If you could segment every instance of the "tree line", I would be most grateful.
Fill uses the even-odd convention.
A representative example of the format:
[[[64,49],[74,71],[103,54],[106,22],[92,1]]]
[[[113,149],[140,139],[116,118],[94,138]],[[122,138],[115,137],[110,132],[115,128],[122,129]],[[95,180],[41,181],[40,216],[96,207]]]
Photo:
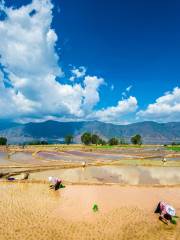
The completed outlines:
[[[116,137],[113,137],[111,138],[107,141],[103,139],[98,135],[96,134],[91,134],[90,132],[86,132],[81,135],[81,142],[86,145],[94,144],[97,145],[108,145],[106,144],[113,146],[111,145],[127,144],[125,140],[122,138],[120,139]],[[141,135],[138,134],[132,137],[131,138],[131,143],[137,145],[141,145],[142,143],[142,139]],[[65,144],[69,144],[73,143],[73,136],[71,135],[67,135],[64,139]]]
[[[105,140],[96,134],[92,134],[88,132],[86,132],[81,135],[81,142],[86,145],[94,144],[97,145],[107,145],[107,144],[112,146],[113,145],[123,144],[127,144],[123,138],[119,139],[115,137],[110,138],[108,141]],[[132,137],[131,138],[131,143],[134,144],[141,145],[142,143],[142,139],[141,135],[138,134]],[[25,144],[23,145],[47,145],[48,143],[47,141],[43,141],[35,140],[36,141],[32,141]],[[74,139],[73,135],[69,134],[64,137],[64,143],[69,145],[73,143],[73,139]],[[7,145],[7,138],[3,137],[0,137],[0,145]]]

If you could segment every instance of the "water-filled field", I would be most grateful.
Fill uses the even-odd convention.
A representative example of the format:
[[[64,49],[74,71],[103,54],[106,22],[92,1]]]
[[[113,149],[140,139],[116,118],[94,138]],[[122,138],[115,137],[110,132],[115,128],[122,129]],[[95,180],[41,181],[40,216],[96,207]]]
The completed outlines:
[[[125,149],[121,148],[113,150],[104,150],[102,151],[90,149],[71,149],[73,148],[59,150],[57,149],[38,149],[36,148],[26,149],[19,151],[8,151],[0,152],[0,158],[1,172],[8,172],[20,173],[24,171],[29,171],[31,179],[40,180],[47,180],[47,177],[51,175],[59,177],[68,182],[73,183],[107,184],[108,183],[130,185],[175,185],[180,184],[180,155],[169,152],[163,148],[154,148],[129,149]],[[9,168],[3,171],[3,166]],[[160,152],[162,156],[158,156]]]
[[[94,167],[80,168],[65,169],[53,170],[36,173],[32,173],[31,176],[32,179],[36,179],[47,180],[49,176],[55,176],[61,178],[65,181],[73,183],[91,183],[89,184],[98,183],[112,183],[132,185],[173,185],[180,184],[180,169],[173,167],[141,167],[119,166],[103,166],[99,167],[95,166]]]

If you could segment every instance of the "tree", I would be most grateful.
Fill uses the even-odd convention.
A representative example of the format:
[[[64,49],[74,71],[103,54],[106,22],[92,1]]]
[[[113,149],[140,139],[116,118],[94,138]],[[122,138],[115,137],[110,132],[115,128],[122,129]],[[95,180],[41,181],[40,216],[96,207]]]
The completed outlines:
[[[142,143],[142,139],[141,135],[138,134],[136,135],[132,137],[131,136],[131,140],[132,144],[136,144],[141,145]]]
[[[108,141],[109,145],[112,145],[110,146],[114,145],[118,145],[119,144],[119,140],[116,138],[114,137],[112,138]]]
[[[102,145],[106,145],[107,144],[105,140],[100,138],[98,142],[98,144]]]
[[[64,140],[65,144],[69,144],[68,145],[72,143],[73,141],[73,136],[72,135],[69,135],[65,136]]]
[[[89,132],[85,132],[81,137],[81,142],[85,144],[85,145],[89,145],[92,141],[92,137],[90,133]]]
[[[120,138],[119,144],[124,145],[126,145],[127,144],[124,138]]]
[[[91,136],[91,138],[92,144],[96,144],[97,145],[99,141],[99,139],[100,139],[98,135],[94,134]]]
[[[0,137],[0,145],[6,145],[7,143],[7,138],[3,137]]]
[[[44,140],[40,141],[41,140],[33,140],[35,141],[28,142],[27,145],[48,145],[48,142]]]

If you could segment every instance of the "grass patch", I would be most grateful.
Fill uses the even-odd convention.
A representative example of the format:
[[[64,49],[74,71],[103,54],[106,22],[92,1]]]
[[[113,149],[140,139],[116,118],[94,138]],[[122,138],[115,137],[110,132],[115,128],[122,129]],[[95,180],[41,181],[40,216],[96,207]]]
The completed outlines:
[[[95,146],[91,145],[91,147],[93,147],[97,149],[105,149],[120,148],[144,148],[144,146],[140,145],[112,145],[114,146],[110,145],[101,145],[103,146],[99,145]]]
[[[169,146],[165,147],[169,150],[178,151],[180,151],[180,146],[179,145],[177,146]]]

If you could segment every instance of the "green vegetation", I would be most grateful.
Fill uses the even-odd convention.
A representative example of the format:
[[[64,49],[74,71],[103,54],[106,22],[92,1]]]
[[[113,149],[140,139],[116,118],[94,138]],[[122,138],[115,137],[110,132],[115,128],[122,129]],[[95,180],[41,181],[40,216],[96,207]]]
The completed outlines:
[[[43,141],[35,140],[35,141],[31,141],[31,142],[26,143],[26,145],[48,145],[48,142],[43,140]],[[25,145],[25,144],[24,144]]]
[[[119,140],[118,139],[114,137],[115,138],[112,138],[108,141],[109,145],[112,145],[110,146],[114,145],[118,145],[119,144]]]
[[[100,145],[104,146],[108,143],[106,141],[100,138],[98,142],[99,145],[100,143]]]
[[[169,150],[176,151],[180,151],[180,145],[175,145],[177,146],[173,145],[175,146],[167,146],[165,147]]]
[[[65,144],[69,145],[70,144],[73,142],[73,136],[72,135],[68,135],[66,136],[65,136],[64,140]]]
[[[131,140],[131,141],[133,145],[130,145],[125,142],[125,139],[121,138],[119,139],[115,137],[113,137],[107,142],[103,139],[102,139],[96,134],[92,134],[88,132],[86,132],[81,135],[81,142],[86,145],[94,144],[95,145],[99,148],[98,144],[99,145],[101,145],[100,147],[107,149],[113,147],[111,146],[116,146],[121,145],[123,147],[138,147],[135,145],[139,145],[139,147],[142,143],[142,140],[141,135],[138,134],[132,137]]]
[[[81,137],[81,142],[86,145],[90,145],[92,142],[92,137],[90,133],[89,132],[85,132]]]
[[[173,218],[169,221],[173,224],[176,225],[177,223],[175,219]]]
[[[141,145],[142,146],[138,145],[129,145],[131,144],[127,145],[122,145],[124,144],[120,145],[122,144],[118,145],[111,145],[107,144],[105,145],[101,145],[93,146],[94,148],[101,149],[106,149],[119,148],[119,149],[124,148],[141,148],[145,147]]]
[[[134,136],[131,138],[132,145],[133,144],[137,145],[135,144],[140,145],[142,144],[142,139],[141,135],[138,134]]]
[[[180,143],[174,142],[172,142],[171,145],[173,146],[180,145]]]
[[[95,145],[99,144],[99,140],[100,140],[99,136],[95,134],[94,133],[91,137],[92,144],[97,144]]]
[[[94,212],[96,212],[100,209],[99,208],[97,204],[94,204],[92,209],[93,209]]]
[[[124,145],[128,145],[125,140],[124,138],[120,138],[119,143],[119,144]]]
[[[7,138],[3,137],[0,137],[0,145],[6,145],[7,143]]]
[[[81,137],[81,142],[86,145],[95,144],[96,146],[99,145],[106,145],[106,141],[102,139],[97,135],[95,134],[91,135],[91,133],[87,132],[85,132]]]

